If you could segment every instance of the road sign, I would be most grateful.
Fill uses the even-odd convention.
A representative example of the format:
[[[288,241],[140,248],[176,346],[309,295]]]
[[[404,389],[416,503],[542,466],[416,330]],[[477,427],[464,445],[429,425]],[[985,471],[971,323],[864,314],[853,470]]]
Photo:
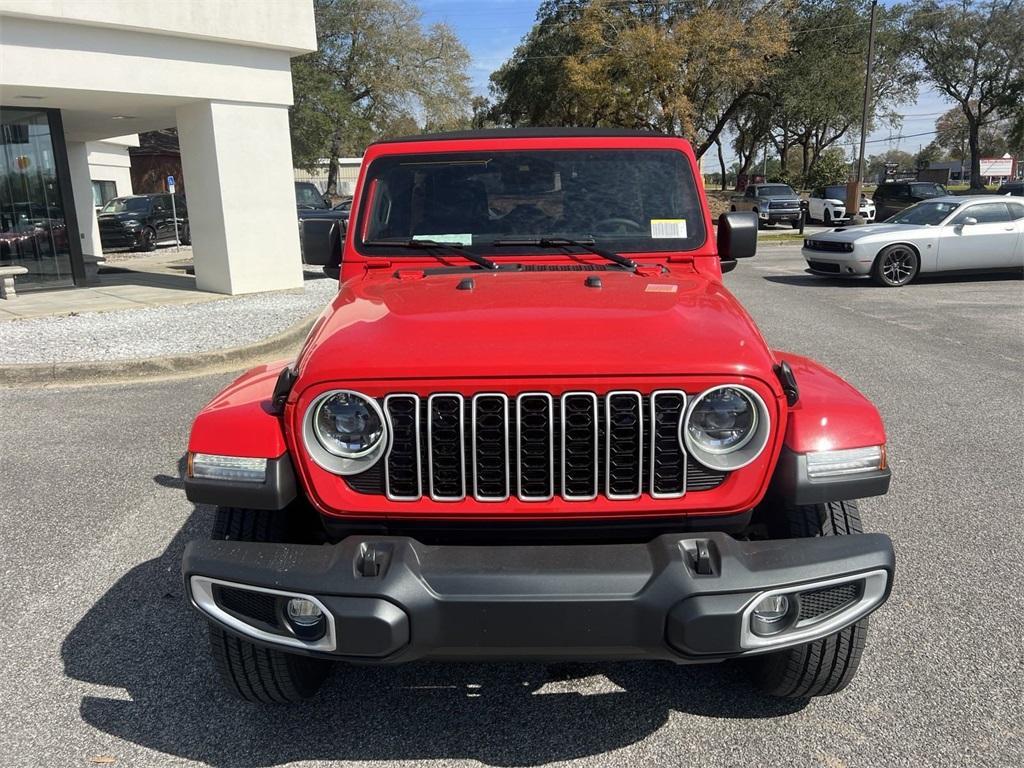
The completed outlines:
[[[168,192],[173,194],[175,191],[175,179],[173,175],[169,175],[166,180]]]

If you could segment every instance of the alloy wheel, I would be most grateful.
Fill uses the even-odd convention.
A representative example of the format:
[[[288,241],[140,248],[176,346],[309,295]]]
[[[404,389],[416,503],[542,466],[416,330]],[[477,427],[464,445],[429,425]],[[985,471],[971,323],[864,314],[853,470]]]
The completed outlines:
[[[902,285],[909,281],[915,272],[915,256],[908,248],[899,247],[891,250],[887,253],[881,266],[881,272],[884,280],[892,285]]]

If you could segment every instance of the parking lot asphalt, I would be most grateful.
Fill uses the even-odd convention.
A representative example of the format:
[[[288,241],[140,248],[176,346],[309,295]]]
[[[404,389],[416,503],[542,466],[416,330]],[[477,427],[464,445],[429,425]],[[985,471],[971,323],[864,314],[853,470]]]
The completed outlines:
[[[774,346],[816,357],[843,375],[878,403],[887,424],[894,479],[890,496],[861,504],[867,527],[893,536],[899,562],[892,600],[874,617],[862,671],[847,691],[811,702],[770,700],[751,691],[735,665],[678,668],[667,664],[471,664],[339,669],[316,700],[295,708],[260,708],[233,701],[213,678],[202,621],[185,605],[178,571],[184,542],[208,535],[213,511],[187,503],[178,478],[191,417],[229,376],[91,388],[0,390],[0,567],[5,617],[0,626],[0,761],[10,766],[85,766],[110,758],[115,766],[213,765],[229,767],[344,764],[533,766],[551,763],[593,766],[1019,766],[1024,763],[1024,535],[1024,467],[1024,281],[1005,277],[934,279],[897,290],[805,275],[797,248],[767,248],[725,278]]]

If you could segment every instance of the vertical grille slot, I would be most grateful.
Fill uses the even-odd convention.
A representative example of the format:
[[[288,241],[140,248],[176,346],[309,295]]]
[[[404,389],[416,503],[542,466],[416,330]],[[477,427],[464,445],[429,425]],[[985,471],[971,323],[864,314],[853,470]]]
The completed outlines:
[[[687,480],[686,476],[687,458],[680,445],[679,436],[679,428],[686,404],[686,394],[679,390],[661,390],[652,393],[650,400],[651,413],[650,472],[649,492],[653,498],[678,498],[685,494]]]
[[[553,498],[554,492],[554,430],[553,397],[547,393],[522,393],[517,398],[517,453],[518,497],[525,501],[541,501]]]
[[[503,501],[510,496],[509,469],[509,401],[506,395],[498,393],[474,395],[471,409],[474,498],[481,501]]]
[[[384,411],[388,423],[391,442],[384,463],[386,496],[393,500],[418,500],[422,495],[421,447],[420,436],[419,397],[415,395],[393,394],[386,397],[384,401]]]
[[[606,494],[611,500],[637,499],[642,492],[643,476],[643,399],[639,392],[620,392],[609,392],[606,397],[606,427],[605,431],[606,447]]]
[[[431,498],[438,501],[459,500],[466,496],[465,434],[464,425],[464,398],[458,394],[433,394],[428,399],[427,429],[428,433],[428,462]]]
[[[561,401],[561,467],[562,473],[561,496],[568,500],[591,500],[596,498],[599,490],[598,460],[599,452],[599,431],[598,398],[593,392],[570,392],[563,395]]]

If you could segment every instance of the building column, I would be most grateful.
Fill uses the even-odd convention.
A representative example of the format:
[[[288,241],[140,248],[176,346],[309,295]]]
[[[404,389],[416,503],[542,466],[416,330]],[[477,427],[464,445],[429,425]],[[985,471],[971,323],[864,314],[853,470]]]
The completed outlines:
[[[74,206],[80,232],[81,249],[84,257],[102,257],[102,250],[94,203],[86,142],[67,141],[66,146]]]
[[[215,102],[198,102],[177,108],[176,114],[182,166],[192,240],[197,286],[200,290],[236,294],[301,287],[303,283],[287,107]]]

